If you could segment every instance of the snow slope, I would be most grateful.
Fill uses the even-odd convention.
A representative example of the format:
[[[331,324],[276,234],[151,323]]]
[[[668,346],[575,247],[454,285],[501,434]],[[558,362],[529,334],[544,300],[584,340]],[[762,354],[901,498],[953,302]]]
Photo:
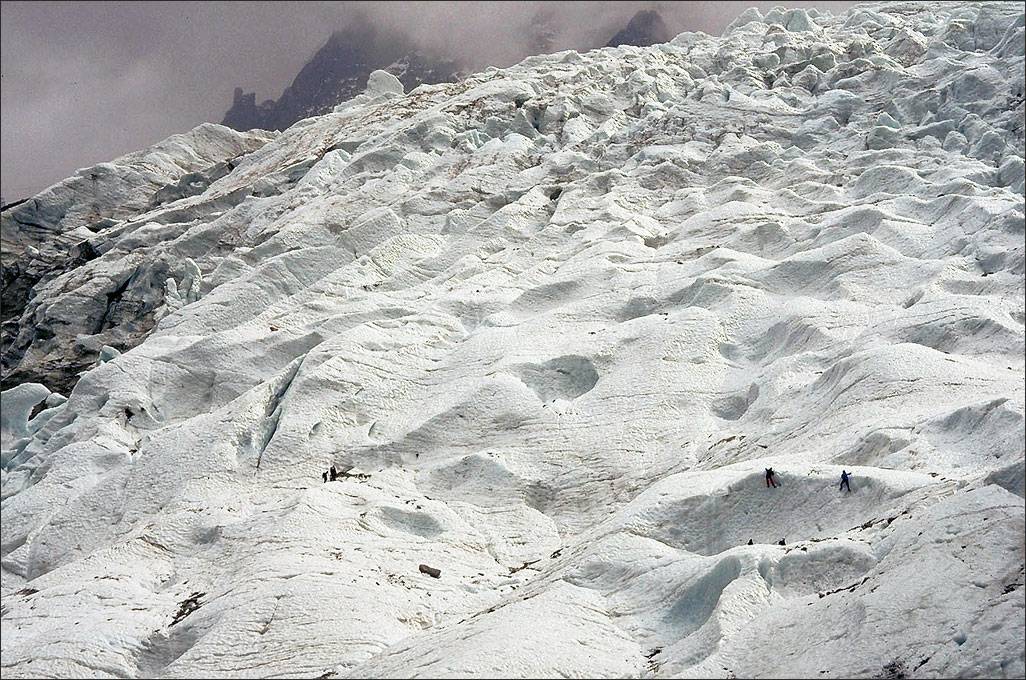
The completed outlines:
[[[86,263],[108,250],[121,233],[120,224],[145,211],[206,190],[210,183],[232,171],[235,160],[260,147],[273,136],[267,132],[237,133],[223,126],[204,124],[187,133],[171,137],[149,149],[88,168],[3,212],[0,228],[0,277],[3,285],[0,338],[4,388],[29,380],[45,379],[54,387],[67,391],[77,379],[77,374],[95,360],[103,343],[103,331],[123,319],[139,327],[138,340],[149,330],[147,300],[125,298],[117,289],[110,294],[103,314],[89,319],[80,318],[81,304],[70,304],[63,312],[52,309],[46,311],[47,323],[40,327],[34,310],[48,295],[46,284],[71,269]],[[79,275],[74,282],[87,296],[110,283],[111,272],[97,266],[93,274],[101,279],[98,285],[88,286]],[[135,281],[136,290],[145,282]]]
[[[801,10],[748,11],[720,38],[684,33],[665,45],[558,53],[403,95],[390,75],[375,73],[365,94],[264,141],[201,192],[116,219],[98,256],[41,285],[17,325],[20,333],[43,333],[50,359],[28,350],[18,363],[48,386],[25,383],[3,393],[2,642],[4,676],[185,677],[629,676],[634,677],[1021,677],[1024,673],[1024,379],[1023,12],[1019,4],[930,5],[862,5],[838,17]],[[60,349],[70,343],[107,345],[62,401]],[[138,300],[154,322],[143,332],[128,310],[108,314],[114,293]],[[320,482],[332,463],[351,470],[339,482]],[[782,487],[766,489],[762,469],[775,467]],[[853,472],[851,494],[837,490],[841,469]],[[417,570],[422,563],[442,570],[437,580]]]

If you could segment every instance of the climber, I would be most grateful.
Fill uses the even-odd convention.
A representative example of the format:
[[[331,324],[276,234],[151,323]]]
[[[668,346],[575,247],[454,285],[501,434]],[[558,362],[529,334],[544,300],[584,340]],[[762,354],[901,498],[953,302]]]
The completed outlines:
[[[839,489],[839,491],[845,489],[850,493],[851,492],[849,478],[849,474],[844,470],[842,470],[841,479]]]
[[[786,542],[784,538],[782,538],[778,543],[778,545],[782,546],[786,545]]]
[[[326,471],[322,473],[322,479],[325,484],[328,480],[328,472]]]
[[[753,539],[749,539],[747,545],[752,546],[750,545],[754,545]]]
[[[330,481],[336,481],[339,475],[334,465],[333,464],[330,468]]]
[[[775,488],[779,486],[777,482],[775,477],[775,473],[772,468],[766,468],[765,471],[766,486]]]

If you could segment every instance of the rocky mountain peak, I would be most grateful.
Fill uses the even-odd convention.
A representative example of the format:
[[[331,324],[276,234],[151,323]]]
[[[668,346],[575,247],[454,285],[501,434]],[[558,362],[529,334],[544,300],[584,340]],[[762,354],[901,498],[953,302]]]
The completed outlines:
[[[425,83],[432,84],[454,80],[458,73],[458,65],[453,61],[427,54],[404,36],[376,28],[368,22],[360,22],[342,30],[336,31],[303,67],[278,100],[267,100],[257,105],[255,93],[246,93],[240,88],[235,89],[232,104],[221,123],[237,130],[261,129],[284,130],[299,120],[330,112],[334,106],[355,96],[366,88],[368,75],[375,69],[387,70],[398,77],[407,91]]]
[[[633,16],[626,27],[615,34],[606,45],[606,47],[614,47],[622,45],[645,46],[668,42],[673,36],[659,12],[655,10],[641,10]]]

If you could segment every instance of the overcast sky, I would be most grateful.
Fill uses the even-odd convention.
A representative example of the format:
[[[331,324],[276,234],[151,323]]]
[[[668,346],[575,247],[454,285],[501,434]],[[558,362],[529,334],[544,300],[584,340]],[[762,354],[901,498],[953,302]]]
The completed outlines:
[[[694,29],[717,34],[747,6],[816,6],[840,12],[852,2],[423,2],[0,2],[0,69],[3,83],[0,89],[0,192],[6,202],[29,196],[82,168],[139,149],[206,121],[219,122],[230,105],[234,86],[257,92],[257,101],[277,97],[334,29],[342,28],[362,13],[378,25],[407,33],[416,41],[476,69],[489,65],[508,66],[524,57],[531,24],[546,13],[559,30],[558,49],[582,49],[602,44],[639,9],[658,8],[673,33]]]

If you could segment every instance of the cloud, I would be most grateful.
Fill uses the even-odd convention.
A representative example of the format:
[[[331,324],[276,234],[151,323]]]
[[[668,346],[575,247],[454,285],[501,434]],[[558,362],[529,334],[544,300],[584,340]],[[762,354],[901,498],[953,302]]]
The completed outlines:
[[[695,30],[717,33],[744,8],[753,4],[766,8],[779,4],[843,8],[851,2],[680,3],[676,2],[529,2],[214,2],[78,3],[4,2],[0,7],[2,14],[0,113],[0,189],[6,202],[30,195],[84,167],[142,148],[205,121],[221,121],[236,85],[257,93],[257,99],[276,98],[332,32],[363,18],[381,31],[404,34],[428,49],[459,61],[471,69],[511,65],[530,53],[538,40],[538,20],[547,19],[556,49],[585,49],[602,44],[639,9],[658,8],[672,31]]]

